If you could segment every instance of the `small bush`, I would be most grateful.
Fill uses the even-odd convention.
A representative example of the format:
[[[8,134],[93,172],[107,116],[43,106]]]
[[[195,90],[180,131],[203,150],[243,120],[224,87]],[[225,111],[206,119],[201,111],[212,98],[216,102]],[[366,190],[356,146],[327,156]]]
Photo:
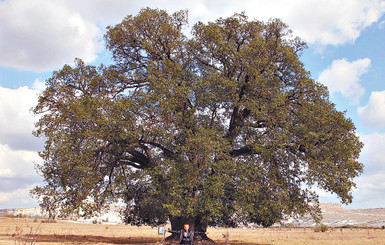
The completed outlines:
[[[321,225],[317,225],[314,229],[314,232],[326,232],[329,228],[328,226],[324,224],[319,224]]]

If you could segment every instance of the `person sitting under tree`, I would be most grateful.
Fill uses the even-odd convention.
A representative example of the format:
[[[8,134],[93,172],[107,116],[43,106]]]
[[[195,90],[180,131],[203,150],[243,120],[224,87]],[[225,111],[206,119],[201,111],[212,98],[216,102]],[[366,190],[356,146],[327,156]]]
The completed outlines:
[[[180,234],[180,236],[179,240],[180,244],[186,244],[193,245],[194,243],[194,235],[197,234],[208,234],[208,232],[201,232],[197,231],[189,230],[189,224],[184,224],[184,229],[178,231],[170,230],[169,228],[168,232],[173,233]]]

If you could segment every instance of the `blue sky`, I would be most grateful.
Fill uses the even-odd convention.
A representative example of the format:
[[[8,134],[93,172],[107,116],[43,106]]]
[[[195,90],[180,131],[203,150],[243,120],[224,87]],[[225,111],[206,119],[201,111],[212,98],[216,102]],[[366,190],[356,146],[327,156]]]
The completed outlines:
[[[245,11],[250,19],[267,20],[271,18],[279,18],[289,25],[294,34],[306,41],[309,47],[303,54],[302,60],[314,79],[328,86],[331,100],[335,103],[338,110],[345,111],[347,116],[353,120],[357,128],[357,133],[365,144],[360,159],[365,168],[364,173],[356,179],[357,187],[353,193],[353,203],[347,208],[370,208],[385,207],[385,175],[385,48],[385,1],[379,0],[272,0],[268,1],[262,0],[199,0],[193,1],[167,0],[114,0],[110,1],[96,0],[63,0],[59,1],[41,0],[0,0],[0,204],[0,208],[29,207],[37,205],[36,201],[29,197],[28,192],[33,186],[41,184],[43,180],[34,171],[34,163],[43,163],[36,152],[43,149],[43,140],[32,137],[33,124],[38,119],[31,115],[30,110],[36,103],[38,93],[44,89],[44,81],[65,64],[73,64],[74,59],[78,57],[91,64],[110,63],[109,54],[104,50],[103,36],[106,26],[118,24],[127,14],[136,15],[141,8],[146,7],[165,9],[170,13],[183,9],[189,9],[190,26],[199,21],[212,21],[220,17],[227,17],[237,12]],[[322,202],[339,202],[334,195],[318,190]]]

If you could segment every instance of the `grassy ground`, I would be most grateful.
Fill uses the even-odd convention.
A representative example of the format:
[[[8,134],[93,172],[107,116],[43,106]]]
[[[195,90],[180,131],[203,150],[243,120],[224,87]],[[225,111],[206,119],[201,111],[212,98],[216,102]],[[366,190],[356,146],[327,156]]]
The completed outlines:
[[[135,227],[127,225],[85,224],[74,223],[62,221],[55,223],[41,223],[40,220],[22,219],[0,218],[0,244],[8,245],[15,244],[40,244],[48,245],[71,244],[161,244],[163,240],[163,236],[157,236],[157,228],[145,227]],[[226,236],[228,244],[264,244],[281,245],[285,244],[301,245],[323,244],[332,245],[350,245],[373,244],[385,244],[385,230],[377,229],[333,229],[329,228],[326,232],[314,232],[314,229],[308,228],[298,228],[292,229],[284,228],[232,229],[210,228],[208,236],[221,245],[226,243]]]

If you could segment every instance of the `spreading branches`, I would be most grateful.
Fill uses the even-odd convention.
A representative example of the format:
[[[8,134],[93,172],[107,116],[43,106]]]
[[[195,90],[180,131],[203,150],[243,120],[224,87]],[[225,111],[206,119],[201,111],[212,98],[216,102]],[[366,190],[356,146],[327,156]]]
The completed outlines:
[[[112,202],[122,201],[127,204],[126,221],[136,225],[145,224],[156,225],[170,218],[174,227],[183,222],[190,222],[203,231],[208,224],[235,226],[241,222],[254,222],[268,226],[279,220],[285,215],[319,214],[317,195],[310,188],[315,186],[338,195],[345,204],[351,202],[355,179],[362,171],[362,164],[357,161],[362,145],[357,136],[352,122],[329,101],[327,88],[313,80],[299,59],[301,52],[306,46],[299,38],[293,37],[287,26],[279,20],[261,21],[250,21],[244,13],[206,23],[197,22],[193,27],[191,38],[184,36],[182,30],[187,23],[187,11],[181,11],[170,15],[164,11],[146,8],[136,16],[128,16],[119,24],[109,27],[105,36],[107,47],[112,53],[114,64],[109,66],[90,67],[78,58],[74,67],[66,65],[49,79],[33,112],[41,116],[34,135],[46,138],[45,151],[39,152],[45,163],[38,167],[47,184],[43,187],[36,187],[32,192],[44,206],[61,207],[61,214],[78,213],[90,215]]]

